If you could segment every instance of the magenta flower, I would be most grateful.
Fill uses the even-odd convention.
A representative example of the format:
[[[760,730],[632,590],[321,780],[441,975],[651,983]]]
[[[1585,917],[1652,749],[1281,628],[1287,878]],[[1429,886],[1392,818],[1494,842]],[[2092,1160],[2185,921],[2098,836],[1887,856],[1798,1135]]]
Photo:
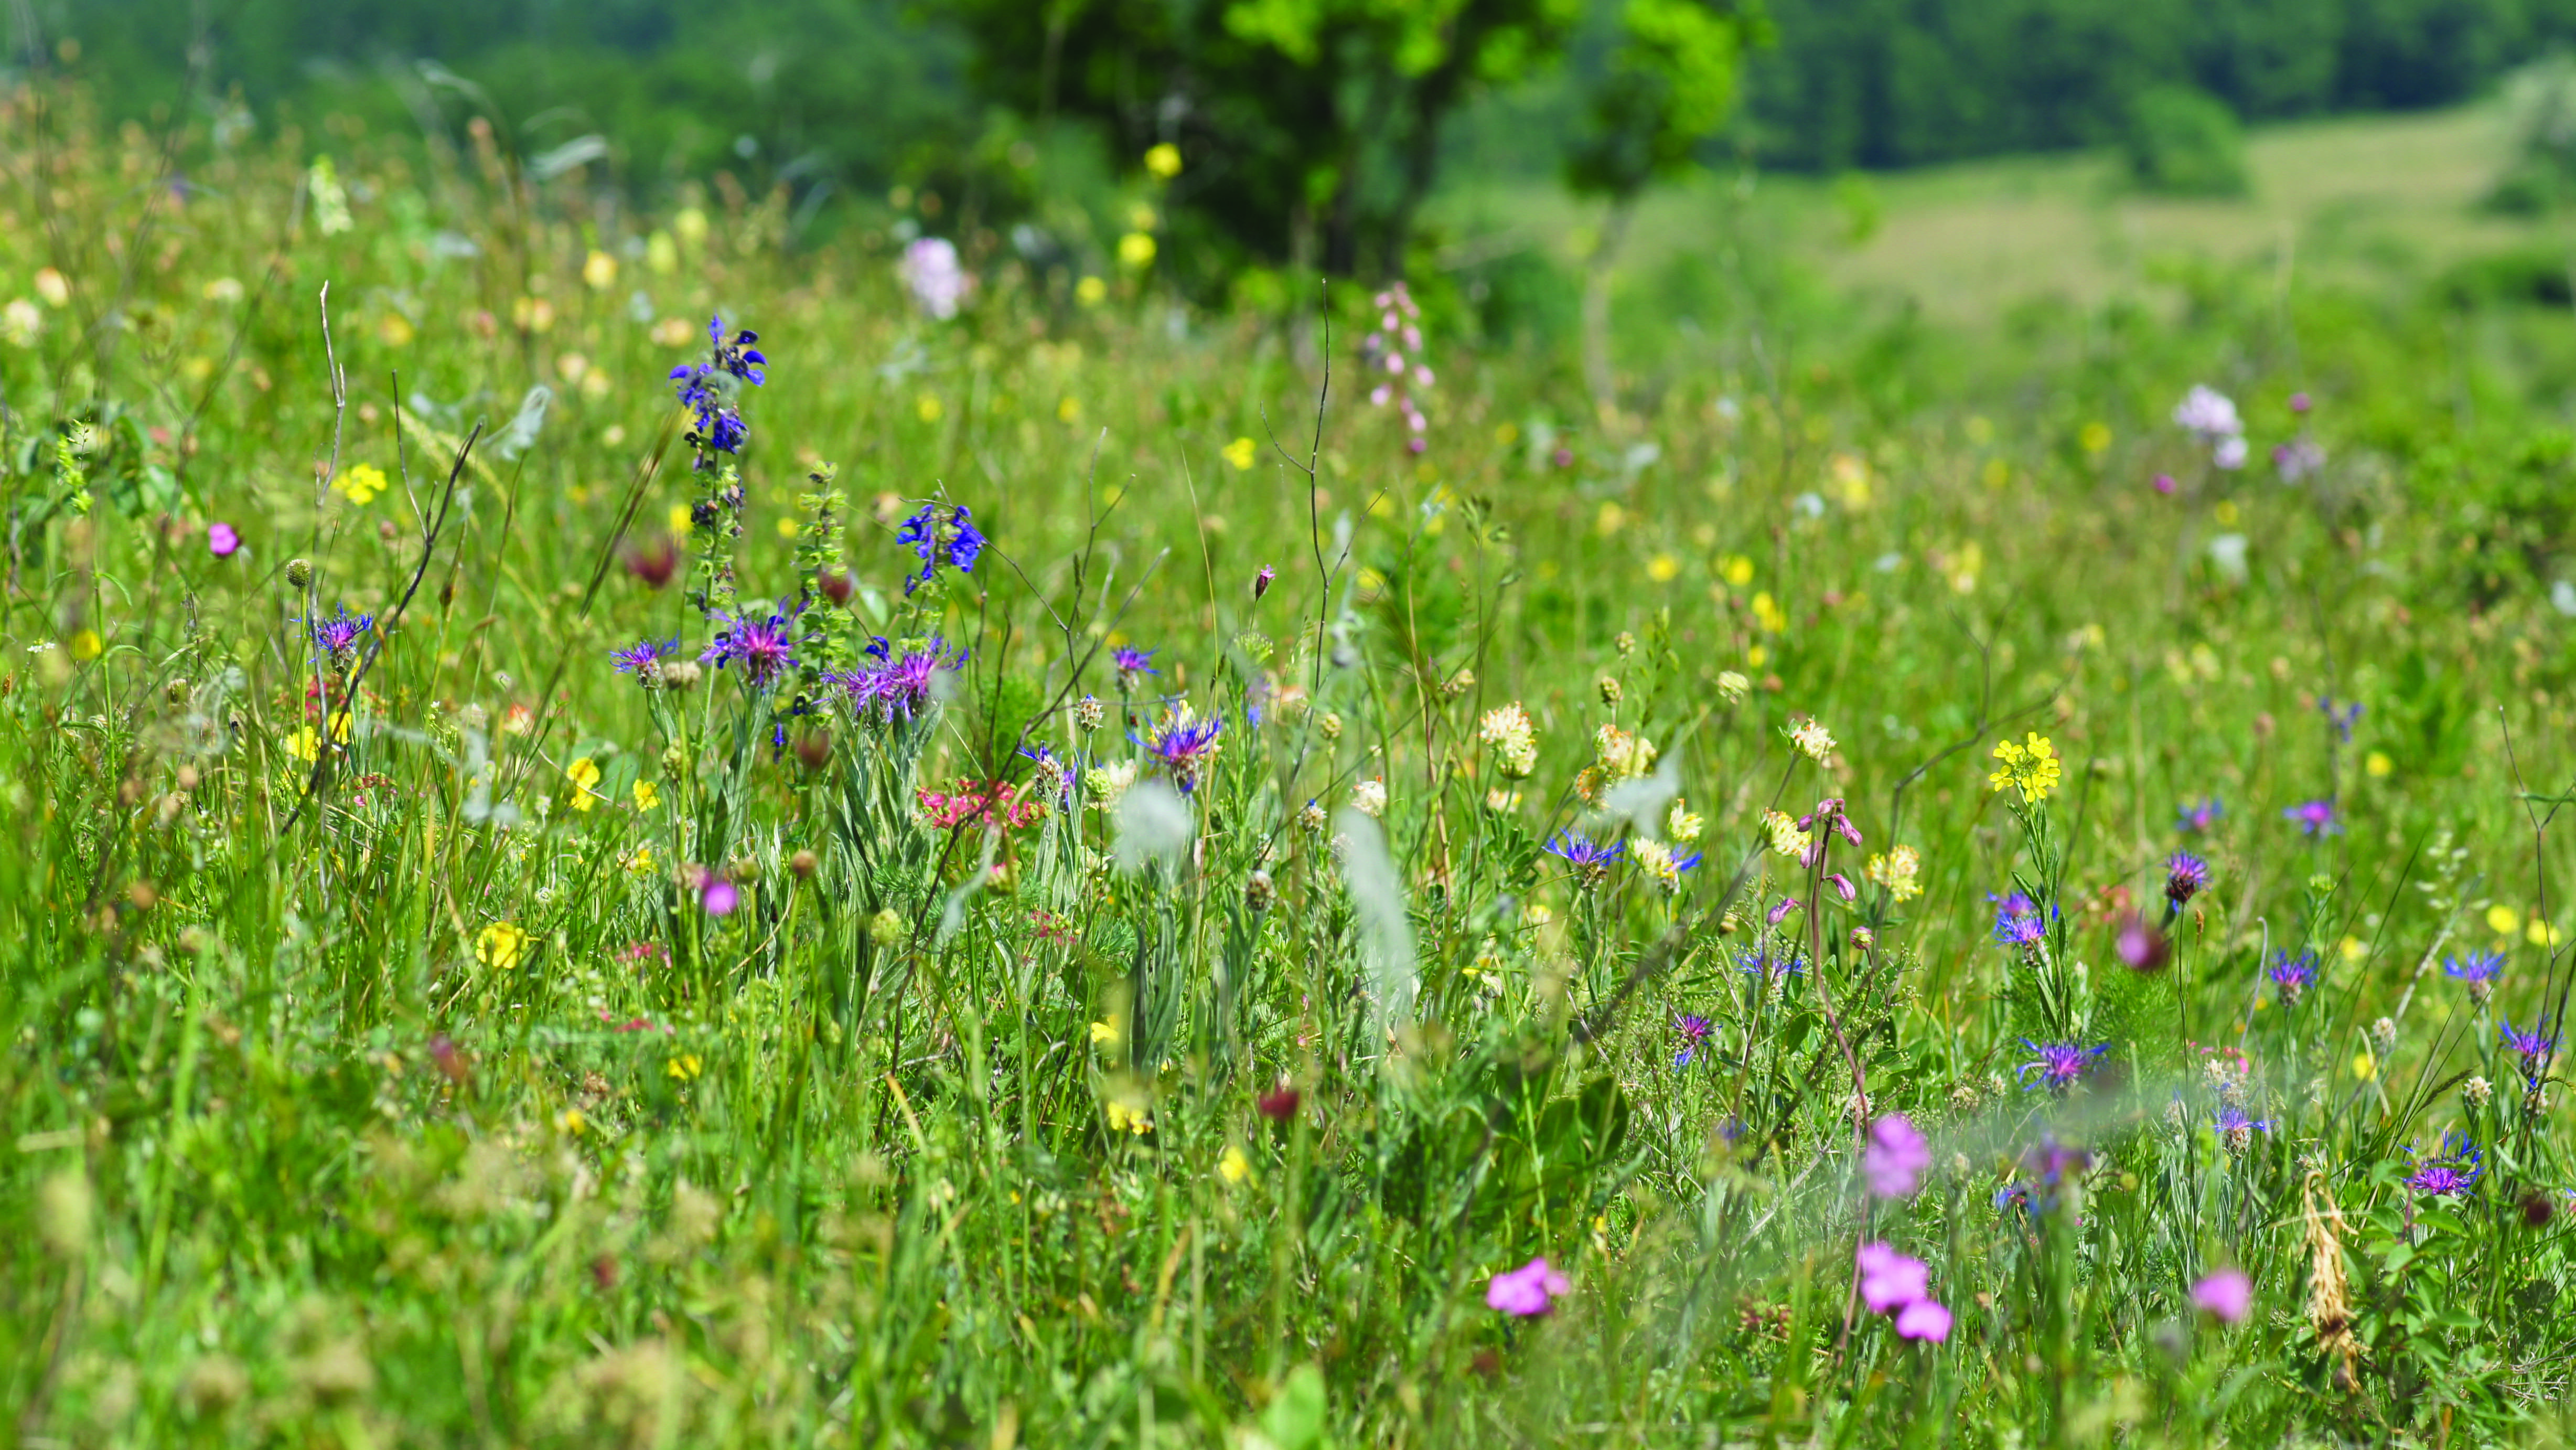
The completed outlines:
[[[1952,1313],[1936,1300],[1927,1297],[1909,1304],[1896,1315],[1895,1328],[1899,1336],[1906,1339],[1938,1343],[1946,1341],[1953,1324]]]
[[[2169,944],[2159,930],[2134,911],[2123,919],[2115,943],[2118,956],[2129,967],[2140,972],[2151,972],[2160,969],[2169,958]]]
[[[1922,1176],[1933,1163],[1928,1143],[1905,1115],[1893,1112],[1875,1119],[1863,1157],[1863,1171],[1873,1196],[1886,1199],[1908,1198],[1919,1190]]]
[[[2341,826],[2337,818],[2335,805],[2331,797],[2301,803],[2283,810],[2283,817],[2299,826],[2303,834],[2314,837],[2341,833]]]
[[[1898,1253],[1886,1242],[1862,1243],[1855,1255],[1861,1278],[1861,1297],[1873,1313],[1888,1314],[1928,1297],[1928,1266],[1922,1261]]]
[[[2193,1285],[2190,1296],[2194,1305],[2229,1324],[2241,1323],[2251,1311],[2252,1285],[2249,1277],[2240,1269],[2224,1268],[2206,1275]]]
[[[739,890],[732,882],[720,876],[710,876],[702,889],[702,907],[709,916],[720,918],[731,914],[740,904]]]
[[[236,529],[228,523],[216,522],[209,526],[207,532],[207,543],[210,551],[216,558],[228,558],[238,550],[242,541]]]
[[[1542,1316],[1550,1311],[1553,1299],[1570,1291],[1570,1284],[1566,1277],[1552,1267],[1544,1257],[1537,1257],[1519,1269],[1497,1273],[1490,1281],[1485,1300],[1489,1308],[1523,1318]]]

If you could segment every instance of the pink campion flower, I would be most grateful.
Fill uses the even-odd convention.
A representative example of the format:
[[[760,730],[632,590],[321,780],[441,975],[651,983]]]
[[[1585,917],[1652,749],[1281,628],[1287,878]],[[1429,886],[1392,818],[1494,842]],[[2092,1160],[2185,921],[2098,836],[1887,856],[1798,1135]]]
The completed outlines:
[[[209,525],[207,532],[207,543],[210,551],[216,558],[229,558],[241,547],[241,539],[235,527],[226,522],[216,522]]]
[[[1886,1199],[1908,1198],[1919,1190],[1922,1176],[1931,1166],[1932,1156],[1928,1143],[1905,1115],[1891,1112],[1874,1120],[1863,1156],[1863,1171],[1873,1196]]]
[[[2194,1305],[2229,1324],[2241,1323],[2250,1313],[2252,1293],[2251,1279],[2240,1268],[2224,1268],[2206,1275],[2192,1286],[2191,1297]]]
[[[1862,1244],[1855,1255],[1861,1275],[1861,1298],[1873,1313],[1888,1314],[1928,1297],[1928,1267],[1923,1261],[1899,1254],[1884,1241]]]
[[[740,891],[732,882],[720,876],[711,875],[703,886],[701,899],[703,908],[709,916],[724,917],[736,910],[740,903]]]
[[[1551,1311],[1553,1298],[1569,1293],[1570,1284],[1566,1277],[1552,1267],[1544,1257],[1537,1257],[1519,1269],[1497,1273],[1489,1283],[1486,1299],[1489,1308],[1523,1318],[1541,1316]]]
[[[1951,1311],[1937,1301],[1927,1297],[1909,1304],[1896,1315],[1895,1328],[1899,1336],[1906,1339],[1938,1343],[1947,1341],[1953,1322]]]

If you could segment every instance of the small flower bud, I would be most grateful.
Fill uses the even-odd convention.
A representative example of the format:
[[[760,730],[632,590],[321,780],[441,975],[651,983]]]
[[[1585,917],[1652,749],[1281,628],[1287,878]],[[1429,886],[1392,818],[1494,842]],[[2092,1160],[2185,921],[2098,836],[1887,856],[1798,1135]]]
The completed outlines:
[[[1864,955],[1872,951],[1875,945],[1875,934],[1868,926],[1855,926],[1851,932],[1851,940],[1854,950]]]
[[[901,943],[908,933],[907,923],[899,913],[889,907],[881,909],[871,917],[868,923],[868,932],[871,942],[880,947],[890,947]]]
[[[2374,1021],[2369,1031],[2379,1056],[2385,1058],[2392,1052],[2397,1042],[2398,1032],[2397,1026],[2391,1018],[2383,1016]]]
[[[798,760],[809,770],[821,768],[831,759],[832,743],[830,735],[826,731],[814,730],[800,735],[795,747]]]
[[[1252,597],[1257,601],[1265,595],[1276,578],[1275,568],[1265,564],[1255,576],[1252,586]]]
[[[313,567],[310,561],[302,558],[294,558],[286,565],[285,576],[290,587],[301,590],[309,586],[313,578]]]
[[[1086,694],[1074,706],[1074,717],[1077,727],[1086,733],[1099,730],[1105,719],[1105,707],[1095,696]]]
[[[625,566],[631,575],[656,591],[666,586],[676,574],[679,562],[678,548],[668,536],[658,536],[649,543],[631,546],[624,555]]]
[[[1326,712],[1319,721],[1322,734],[1328,741],[1339,741],[1343,732],[1343,721],[1337,712]]]
[[[1604,675],[1599,679],[1597,687],[1601,701],[1606,705],[1615,706],[1621,702],[1624,691],[1621,681],[1613,676]]]
[[[695,661],[679,660],[664,663],[662,670],[663,687],[676,692],[686,692],[693,689],[701,681],[702,668]]]
[[[1256,915],[1265,912],[1274,904],[1276,897],[1276,888],[1271,876],[1266,871],[1255,870],[1248,879],[1245,888],[1245,906]]]
[[[1614,639],[1614,647],[1618,655],[1624,658],[1632,654],[1636,648],[1637,642],[1634,633],[1623,631]]]
[[[1717,678],[1717,687],[1720,697],[1730,705],[1740,703],[1746,696],[1750,688],[1750,680],[1742,674],[1734,671],[1724,671]]]
[[[791,856],[789,866],[791,873],[800,881],[811,879],[818,866],[818,857],[811,849],[800,849]]]
[[[1476,678],[1472,670],[1463,667],[1445,681],[1441,687],[1441,693],[1444,699],[1455,699],[1465,694],[1475,686]]]
[[[827,568],[818,575],[816,583],[819,592],[834,606],[846,605],[855,593],[855,580],[845,569]]]
[[[189,683],[185,678],[174,678],[165,685],[165,702],[174,707],[185,707],[189,701],[192,690]]]

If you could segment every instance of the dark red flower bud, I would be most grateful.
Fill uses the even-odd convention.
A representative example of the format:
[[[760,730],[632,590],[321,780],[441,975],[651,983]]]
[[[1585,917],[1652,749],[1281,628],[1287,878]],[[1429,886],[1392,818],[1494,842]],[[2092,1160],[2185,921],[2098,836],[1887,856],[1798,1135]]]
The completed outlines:
[[[662,535],[645,544],[630,545],[625,555],[625,567],[636,578],[657,590],[666,586],[676,574],[679,561],[678,547],[668,535]]]
[[[1274,1122],[1285,1123],[1293,1121],[1297,1114],[1302,1100],[1299,1090],[1284,1078],[1274,1090],[1261,1096],[1257,1102],[1257,1108],[1262,1116]]]
[[[831,568],[819,572],[816,582],[819,592],[835,606],[846,605],[855,593],[855,580],[845,569]]]

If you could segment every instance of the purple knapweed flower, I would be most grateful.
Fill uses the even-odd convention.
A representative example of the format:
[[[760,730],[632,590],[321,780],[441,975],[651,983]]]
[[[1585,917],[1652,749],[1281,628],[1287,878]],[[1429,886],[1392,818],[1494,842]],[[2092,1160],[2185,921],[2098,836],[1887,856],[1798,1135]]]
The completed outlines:
[[[2502,1046],[2520,1056],[2526,1076],[2536,1074],[2539,1062],[2555,1048],[2558,1039],[2553,1035],[2544,1035],[2539,1029],[2539,1021],[2536,1017],[2531,1030],[2517,1030],[2507,1018],[2498,1024]]]
[[[1906,1199],[1919,1190],[1922,1177],[1933,1161],[1929,1144],[1904,1114],[1893,1113],[1880,1116],[1873,1122],[1863,1156],[1863,1172],[1873,1196],[1885,1199]]]
[[[1571,1284],[1562,1273],[1554,1269],[1544,1257],[1538,1257],[1518,1269],[1496,1273],[1489,1283],[1485,1298],[1489,1308],[1521,1318],[1538,1317],[1550,1312],[1553,1299],[1569,1292]]]
[[[2027,947],[2037,943],[2046,935],[2047,919],[2037,904],[2023,892],[2015,891],[2000,896],[1990,894],[1989,901],[1997,906],[1993,937],[1999,944]]]
[[[2293,1008],[2308,988],[2316,983],[2318,963],[2314,952],[2303,952],[2294,956],[2286,950],[2277,950],[2266,974],[2275,984],[2281,1005]]]
[[[2332,798],[2321,798],[2285,808],[2282,813],[2283,817],[2298,825],[2305,836],[2316,837],[2341,833],[2341,826],[2337,818],[2336,807]]]
[[[2223,815],[2223,805],[2216,797],[2205,797],[2198,802],[2178,808],[2178,829],[2188,833],[2202,833],[2208,831]]]
[[[2419,1156],[2411,1147],[2408,1154],[2417,1166],[2405,1181],[2406,1187],[2419,1194],[2450,1197],[2466,1195],[2482,1172],[2480,1149],[2463,1133],[2453,1129],[2445,1135],[2436,1152],[2430,1157]]]
[[[2271,1130],[2270,1120],[2253,1119],[2240,1105],[2229,1103],[2220,1106],[2215,1115],[2215,1129],[2222,1145],[2231,1155],[2241,1155],[2250,1148],[2253,1132]]]
[[[878,639],[864,652],[877,661],[844,673],[826,675],[827,680],[842,687],[853,715],[885,721],[915,719],[935,697],[939,672],[962,669],[968,654],[962,649],[953,657],[944,656],[944,640],[933,636],[923,648],[896,653],[886,641]]]
[[[2081,1079],[2094,1063],[2107,1053],[2109,1044],[2105,1043],[2089,1047],[2069,1043],[2041,1044],[2024,1037],[2023,1042],[2036,1056],[2017,1070],[2026,1090],[2043,1086],[2053,1092],[2063,1093]]]
[[[241,538],[234,526],[224,522],[216,522],[209,525],[207,531],[207,543],[210,552],[217,558],[229,558],[241,547]]]
[[[1132,693],[1142,676],[1160,674],[1151,662],[1154,650],[1137,649],[1131,646],[1118,646],[1112,650],[1112,664],[1118,675],[1121,689]]]
[[[2191,1300],[2196,1307],[2229,1324],[2241,1323],[2250,1313],[2253,1286],[2249,1277],[2241,1269],[2225,1268],[2212,1272],[2195,1282],[2191,1290]]]
[[[373,628],[372,615],[351,616],[342,604],[334,616],[308,621],[311,636],[316,646],[328,656],[335,667],[346,668],[351,661],[359,638]]]
[[[2502,952],[2471,952],[2462,957],[2446,957],[2444,970],[2447,976],[2464,983],[2472,1005],[2483,1006],[2488,1000],[2506,961]]]
[[[707,915],[720,918],[731,914],[740,905],[740,892],[734,883],[724,877],[710,875],[701,890],[701,905]]]
[[[676,639],[661,644],[644,638],[635,644],[610,652],[615,671],[622,674],[637,674],[646,685],[657,683],[661,674],[661,661],[679,645]]]
[[[793,628],[789,615],[774,612],[765,616],[739,615],[730,617],[701,655],[700,661],[724,668],[738,662],[743,665],[747,681],[754,686],[766,685],[793,664]]]
[[[2169,904],[2169,914],[2178,910],[2210,884],[2210,868],[2204,859],[2188,851],[2177,851],[2166,859],[2167,879],[2164,893]]]
[[[1168,712],[1164,720],[1141,737],[1130,734],[1132,739],[1166,769],[1178,791],[1187,795],[1195,789],[1200,771],[1214,758],[1225,721],[1220,715],[1196,716],[1184,707]]]
[[[1676,1067],[1688,1066],[1714,1030],[1711,1019],[1698,1014],[1682,1014],[1676,1018],[1675,1026],[1683,1044],[1675,1056],[1674,1063]]]
[[[1557,856],[1579,870],[1606,869],[1609,863],[1619,857],[1625,848],[1623,843],[1598,843],[1583,835],[1573,832],[1561,832],[1545,845],[1546,852]]]

